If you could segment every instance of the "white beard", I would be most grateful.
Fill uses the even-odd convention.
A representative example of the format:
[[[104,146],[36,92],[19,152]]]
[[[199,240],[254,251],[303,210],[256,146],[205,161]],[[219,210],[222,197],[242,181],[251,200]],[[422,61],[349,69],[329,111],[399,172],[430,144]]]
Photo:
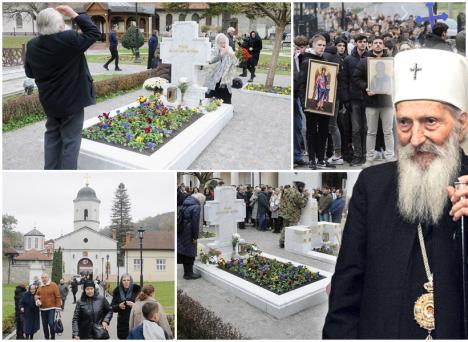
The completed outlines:
[[[457,179],[461,163],[459,150],[460,146],[459,137],[459,129],[454,129],[445,145],[440,146],[433,143],[428,140],[421,146],[414,148],[410,143],[405,146],[398,145],[398,205],[401,215],[410,222],[414,223],[425,222],[431,224],[438,224],[443,214],[448,199],[447,187],[452,184]],[[435,157],[426,168],[413,159],[416,152],[428,152],[433,153]]]

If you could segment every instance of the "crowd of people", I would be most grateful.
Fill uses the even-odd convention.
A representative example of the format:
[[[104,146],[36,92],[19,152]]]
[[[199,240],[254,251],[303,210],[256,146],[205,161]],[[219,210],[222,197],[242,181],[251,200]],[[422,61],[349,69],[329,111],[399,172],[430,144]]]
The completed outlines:
[[[270,231],[275,234],[280,234],[279,243],[280,247],[284,249],[284,228],[290,226],[298,224],[301,216],[301,209],[305,207],[310,197],[317,200],[317,220],[337,223],[341,223],[345,205],[345,200],[342,189],[328,186],[317,187],[309,192],[303,182],[296,182],[292,185],[280,186],[276,188],[266,185],[255,186],[245,185],[234,186],[237,192],[235,197],[244,201],[246,210],[244,221],[238,223],[238,229],[254,228],[263,232]],[[202,193],[197,187],[190,188],[181,183],[177,189],[178,217],[178,262],[184,264],[184,279],[199,279],[199,275],[193,272],[193,265],[197,252],[197,241],[200,232],[205,224],[203,217],[203,208],[206,201],[214,200],[214,191],[207,186]],[[225,185],[221,181],[218,186]]]
[[[309,38],[300,35],[295,37],[294,68],[294,163],[296,167],[308,165],[309,169],[332,169],[347,162],[352,166],[369,166],[376,163],[395,160],[395,141],[394,112],[391,95],[371,92],[367,72],[367,58],[377,58],[392,57],[406,50],[425,48],[445,50],[465,54],[465,33],[464,29],[458,33],[455,46],[448,42],[448,26],[443,22],[436,22],[432,28],[429,22],[418,24],[413,16],[403,19],[397,14],[392,17],[380,15],[374,17],[367,15],[359,17],[351,12],[347,13],[344,22],[348,30],[341,30],[341,11],[331,8],[319,11],[317,16],[319,23],[325,30],[318,32]],[[334,115],[328,116],[305,110],[306,95],[309,60],[329,62],[338,64],[337,86]],[[308,162],[304,161],[304,156],[308,156]]]
[[[142,288],[133,282],[131,275],[125,274],[121,276],[119,284],[112,292],[112,299],[110,303],[106,297],[106,286],[100,282],[98,277],[94,280],[90,277],[82,277],[79,282],[76,277],[68,284],[62,279],[58,285],[50,279],[48,273],[43,273],[40,282],[37,278],[28,287],[22,282],[15,288],[15,307],[16,333],[17,339],[34,339],[34,335],[38,332],[42,321],[44,336],[45,340],[54,339],[63,332],[63,322],[61,330],[57,323],[61,318],[67,296],[71,287],[75,307],[71,323],[72,339],[109,339],[108,331],[113,315],[117,313],[117,335],[119,339],[172,339],[173,335],[162,305],[155,299],[155,290],[152,284],[145,284]],[[79,287],[83,287],[80,298],[76,298]]]

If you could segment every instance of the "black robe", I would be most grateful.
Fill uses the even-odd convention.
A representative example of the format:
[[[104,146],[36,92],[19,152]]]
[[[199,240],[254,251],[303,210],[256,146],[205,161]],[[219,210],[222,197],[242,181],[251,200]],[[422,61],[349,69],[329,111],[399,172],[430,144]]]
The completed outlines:
[[[421,285],[428,280],[425,275],[417,233],[417,224],[406,223],[397,210],[397,162],[370,167],[362,171],[355,185],[349,207],[349,212],[343,235],[341,247],[332,281],[328,312],[323,330],[323,337],[329,339],[424,339],[428,333],[417,325],[412,312],[414,303],[418,296],[426,292]],[[460,239],[459,223],[454,223],[448,213],[451,204],[447,204],[443,218],[438,227],[425,226],[425,239],[430,261],[430,268],[434,275],[435,330],[431,336],[438,339],[463,339],[463,314]],[[463,155],[461,175],[468,175],[468,158]]]

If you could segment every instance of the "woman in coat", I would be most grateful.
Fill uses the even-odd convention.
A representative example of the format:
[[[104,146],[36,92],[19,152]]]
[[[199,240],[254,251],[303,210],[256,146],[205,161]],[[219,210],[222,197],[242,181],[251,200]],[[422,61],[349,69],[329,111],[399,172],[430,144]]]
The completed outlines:
[[[132,277],[128,274],[121,275],[119,286],[114,289],[112,298],[111,307],[113,311],[118,313],[117,326],[117,335],[119,339],[127,339],[129,331],[129,319],[131,310],[135,302],[137,296],[141,289],[139,285],[133,283]]]
[[[260,53],[262,49],[262,40],[256,31],[251,31],[248,39],[247,42],[249,52],[252,56],[249,62],[249,68],[248,68],[251,74],[251,78],[247,81],[252,83],[255,76],[255,70],[258,63],[260,57]]]
[[[260,188],[256,187],[255,188],[249,202],[249,204],[252,208],[252,220],[255,226],[258,226],[258,217],[257,219],[258,213],[258,194],[260,190]]]
[[[273,222],[273,229],[274,227],[273,233],[280,233],[280,229],[281,229],[279,222],[279,217],[280,197],[280,192],[279,188],[276,188],[273,193],[270,199],[270,204],[271,218]]]
[[[99,295],[95,290],[95,285],[93,280],[86,280],[84,283],[84,289],[82,294],[76,305],[72,321],[72,333],[73,339],[95,339],[93,332],[95,324],[102,326],[103,329],[107,330],[113,314],[109,304],[105,298],[105,297]]]
[[[209,64],[215,64],[205,81],[205,85],[208,89],[207,97],[210,98],[214,97],[223,100],[224,103],[230,104],[232,96],[232,81],[235,75],[237,59],[233,50],[229,45],[229,39],[223,34],[218,34],[215,39],[216,47],[213,52],[213,56]]]
[[[144,316],[142,310],[143,306],[147,303],[154,303],[158,305],[158,309],[159,319],[158,324],[163,330],[168,339],[172,339],[173,337],[171,329],[162,305],[154,298],[154,294],[155,290],[152,284],[145,284],[142,289],[140,293],[137,297],[134,305],[131,310],[129,321],[129,329],[131,330],[136,327],[140,325],[144,320]]]
[[[34,334],[40,329],[40,322],[39,307],[36,306],[34,296],[36,293],[37,287],[34,285],[30,285],[27,291],[21,299],[19,304],[21,313],[25,314],[24,315],[24,322],[23,331],[26,336],[26,339],[33,339]]]
[[[197,240],[199,236],[199,224],[201,208],[199,200],[193,196],[189,196],[184,200],[182,208],[180,212],[182,216],[181,215],[182,224],[181,222],[182,229],[178,228],[177,237],[177,260],[178,264],[183,264],[184,270],[184,279],[188,280],[200,278],[200,275],[193,272],[193,266],[195,258],[197,254]]]

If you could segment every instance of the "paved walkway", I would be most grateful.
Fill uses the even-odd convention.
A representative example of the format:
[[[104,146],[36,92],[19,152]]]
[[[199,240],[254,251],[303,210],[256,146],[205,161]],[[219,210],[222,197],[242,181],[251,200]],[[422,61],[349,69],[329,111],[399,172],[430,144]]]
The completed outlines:
[[[177,279],[179,288],[198,301],[206,308],[212,311],[225,322],[234,325],[245,337],[253,339],[269,339],[273,340],[284,339],[321,339],[324,321],[328,308],[328,303],[323,303],[283,319],[277,319],[254,307],[224,290],[203,279],[187,281],[183,279],[183,272],[182,265],[178,265]],[[239,230],[240,235],[248,242],[256,242],[262,251],[331,272],[335,270],[333,266],[305,257],[288,252],[278,247],[279,235],[268,232],[260,232],[251,227],[244,230]]]
[[[290,169],[290,100],[244,93],[236,89],[233,96],[234,112],[234,117],[225,128],[191,165],[190,169]],[[13,131],[3,133],[3,169],[9,169],[20,170],[43,169],[44,163],[43,145],[45,121],[41,121]],[[99,103],[85,108],[85,120],[134,101],[139,95],[150,94],[145,90],[141,89]],[[289,85],[291,81],[289,76],[276,75],[274,84],[283,85]],[[258,82],[264,81],[265,75],[258,74]],[[86,169],[84,165],[79,168]]]
[[[64,333],[60,336],[56,336],[56,339],[61,340],[72,340],[72,320],[75,307],[75,304],[73,304],[73,296],[70,289],[69,295],[66,300],[64,310],[61,315],[61,319],[64,327]],[[110,323],[109,334],[111,340],[117,340],[117,328],[116,330],[117,322],[117,316],[115,313]],[[42,325],[42,320],[41,322],[41,327],[39,331],[34,335],[34,339],[38,340],[44,340],[44,337]],[[80,286],[77,295],[77,300],[81,297],[82,291]],[[108,295],[106,298],[110,304],[112,297]],[[103,293],[103,289],[100,287],[100,293]]]

